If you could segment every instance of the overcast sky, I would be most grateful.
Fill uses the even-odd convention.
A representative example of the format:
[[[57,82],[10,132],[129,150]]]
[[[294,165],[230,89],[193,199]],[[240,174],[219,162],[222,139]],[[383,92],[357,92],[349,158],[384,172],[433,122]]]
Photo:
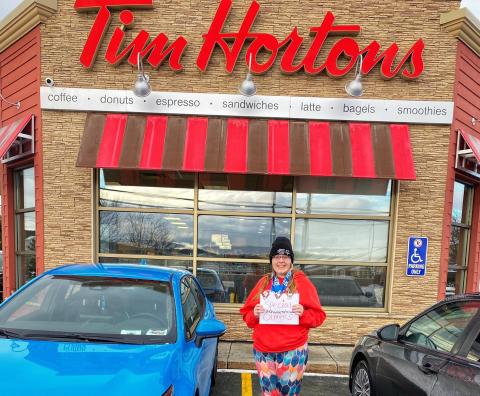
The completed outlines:
[[[480,1],[478,0],[462,0],[461,6],[468,7],[473,13],[475,15],[480,19]]]
[[[24,0],[0,0],[0,20],[1,20],[18,5]]]

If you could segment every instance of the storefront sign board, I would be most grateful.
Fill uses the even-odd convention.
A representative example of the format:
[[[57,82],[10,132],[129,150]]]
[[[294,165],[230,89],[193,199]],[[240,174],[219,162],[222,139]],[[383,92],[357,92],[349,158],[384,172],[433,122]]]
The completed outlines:
[[[408,244],[407,264],[406,275],[409,276],[418,276],[422,277],[425,276],[426,270],[427,261],[428,239],[427,237],[409,237]]]
[[[211,116],[266,118],[379,122],[421,124],[451,124],[453,115],[453,102],[435,101],[414,101],[392,100],[324,98],[277,96],[259,96],[247,97],[240,95],[167,92],[153,92],[146,98],[136,97],[132,91],[50,87],[41,87],[41,106],[43,110],[94,112],[200,115]]]

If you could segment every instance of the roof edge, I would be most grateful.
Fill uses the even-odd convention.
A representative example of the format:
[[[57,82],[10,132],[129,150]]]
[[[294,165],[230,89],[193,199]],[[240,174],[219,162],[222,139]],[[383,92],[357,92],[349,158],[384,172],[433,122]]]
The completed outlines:
[[[440,15],[440,26],[446,31],[463,42],[473,51],[480,56],[480,21],[471,12],[468,8],[463,7]]]
[[[57,12],[58,7],[57,0],[25,0],[10,13],[0,24],[0,53],[7,48],[13,43],[22,37],[39,24],[46,21],[51,16]]]

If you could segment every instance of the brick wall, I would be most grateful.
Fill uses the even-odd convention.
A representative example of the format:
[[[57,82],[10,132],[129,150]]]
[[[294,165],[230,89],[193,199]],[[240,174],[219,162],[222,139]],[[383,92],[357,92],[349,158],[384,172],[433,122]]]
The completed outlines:
[[[311,333],[313,341],[351,344],[358,335],[387,323],[401,321],[436,301],[438,291],[440,252],[450,126],[411,125],[411,135],[417,178],[416,182],[402,182],[400,189],[390,314],[332,313],[322,328]],[[322,1],[263,1],[254,27],[254,31],[269,32],[280,38],[286,37],[294,26],[298,26],[300,34],[307,37],[309,28],[320,24],[326,11],[333,10],[338,24],[361,24],[362,30],[356,39],[362,47],[376,39],[384,48],[397,41],[402,56],[419,37],[425,41],[425,72],[419,79],[409,82],[397,77],[389,81],[382,79],[377,68],[364,78],[365,98],[417,100],[452,100],[455,68],[456,39],[440,31],[439,15],[458,7],[458,1],[394,1],[390,2]],[[92,171],[74,167],[86,114],[43,111],[45,182],[45,259],[47,268],[66,262],[91,261],[95,248],[92,243],[92,225],[94,220]],[[164,31],[171,40],[181,34],[189,40],[189,46],[183,58],[184,71],[176,74],[163,65],[157,71],[146,66],[154,90],[223,93],[235,93],[247,70],[239,62],[232,75],[225,72],[223,55],[216,50],[207,72],[202,73],[195,67],[195,60],[202,43],[201,34],[206,32],[218,5],[217,1],[178,2],[174,1],[156,1],[154,10],[134,11],[137,25],[127,33],[130,38],[142,28],[154,35]],[[117,89],[131,89],[137,71],[126,63],[113,67],[103,60],[106,45],[102,46],[92,71],[85,70],[78,61],[85,39],[94,19],[94,13],[76,13],[70,1],[58,0],[59,11],[42,29],[42,82],[47,75],[53,77],[57,86]],[[259,94],[326,97],[345,97],[344,87],[354,73],[340,79],[333,79],[325,75],[311,76],[301,73],[287,77],[279,71],[277,62],[274,68],[264,75],[255,77]],[[404,276],[407,239],[411,235],[429,236],[429,251],[427,275],[419,280]],[[230,339],[246,339],[245,327],[237,314],[221,313],[230,329],[226,337]],[[237,0],[225,27],[228,31],[237,30],[250,2]],[[114,12],[110,32],[118,23],[118,12]],[[326,48],[332,45],[333,40],[328,40]]]

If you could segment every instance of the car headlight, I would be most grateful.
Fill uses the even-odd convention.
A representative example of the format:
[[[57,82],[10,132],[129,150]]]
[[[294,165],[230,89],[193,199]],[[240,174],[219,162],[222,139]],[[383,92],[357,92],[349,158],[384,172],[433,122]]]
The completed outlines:
[[[163,396],[173,396],[174,394],[174,388],[172,384],[162,395]]]

